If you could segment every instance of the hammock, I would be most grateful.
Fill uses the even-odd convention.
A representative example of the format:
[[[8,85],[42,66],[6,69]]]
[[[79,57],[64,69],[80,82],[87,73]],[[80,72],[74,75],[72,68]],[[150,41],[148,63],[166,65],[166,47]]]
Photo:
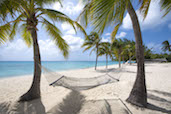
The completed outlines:
[[[110,76],[110,72],[106,73],[105,75],[97,76],[98,77],[84,78],[68,77],[50,70],[42,66],[41,66],[44,72],[45,72],[44,75],[46,78],[50,86],[60,86],[70,89],[78,91],[91,89],[92,88],[102,85],[115,82],[119,81],[120,75],[120,73],[122,69],[115,69],[115,71],[111,73],[113,74],[111,75]],[[112,76],[114,73],[115,77]]]

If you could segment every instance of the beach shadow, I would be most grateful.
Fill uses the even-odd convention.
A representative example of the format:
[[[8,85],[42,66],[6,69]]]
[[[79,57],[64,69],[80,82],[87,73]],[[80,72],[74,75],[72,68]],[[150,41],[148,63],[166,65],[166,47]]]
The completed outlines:
[[[152,94],[148,94],[147,98],[148,96],[148,100],[149,99],[159,102],[160,104],[160,105],[161,106],[157,106],[153,104],[149,103],[147,106],[148,109],[157,111],[165,113],[169,113],[170,114],[171,112],[171,106],[170,108],[171,104],[171,101],[170,101],[166,99]],[[161,105],[162,104],[163,104],[165,105]]]
[[[118,69],[114,68],[111,68],[109,69],[100,69],[102,70],[97,69],[96,72],[105,73],[110,72]]]
[[[151,92],[152,92],[163,95],[169,97],[171,97],[171,93],[162,91],[156,90],[147,90]]]
[[[148,98],[152,100],[153,100],[165,103],[170,104],[171,107],[171,101],[169,101],[166,99],[156,96],[152,94],[148,94]]]
[[[130,71],[124,71],[127,73],[136,73],[138,72]]]
[[[85,97],[81,94],[79,93],[81,92],[76,91],[72,91],[68,94],[70,95],[67,95],[65,99],[63,99],[62,103],[58,104],[48,111],[47,114],[78,114],[82,107],[84,103],[85,99]]]
[[[124,72],[127,73],[134,73],[134,74],[138,72],[132,71],[125,70]],[[147,73],[153,73],[151,72],[144,72]]]
[[[164,108],[154,105],[149,103],[147,106],[147,110],[148,109],[161,112],[163,113],[167,113],[170,114],[171,112],[171,110],[168,110]]]
[[[46,114],[45,112],[45,108],[40,99],[38,99],[28,102],[5,102],[0,104],[0,114]]]

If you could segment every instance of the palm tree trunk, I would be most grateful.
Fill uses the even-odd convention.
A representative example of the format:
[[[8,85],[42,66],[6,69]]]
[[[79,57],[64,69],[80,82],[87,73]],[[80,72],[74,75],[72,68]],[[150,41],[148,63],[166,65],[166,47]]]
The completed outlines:
[[[119,69],[121,66],[121,55],[119,53]]]
[[[21,96],[19,101],[27,101],[32,100],[38,98],[40,98],[40,87],[41,71],[41,66],[40,68],[41,64],[41,61],[39,47],[37,39],[37,33],[36,29],[32,29],[31,30],[30,29],[31,35],[33,39],[33,43],[34,59],[34,75],[32,84],[29,90],[28,91],[28,92]]]
[[[127,8],[127,9],[132,21],[134,32],[136,44],[136,52],[137,68],[137,74],[135,82],[133,86],[133,88],[127,100],[126,101],[137,106],[144,107],[148,106],[147,105],[147,95],[145,79],[145,75],[144,60],[144,51],[143,47],[142,43],[143,44],[141,32],[138,19],[134,9],[132,5],[130,1]]]
[[[125,63],[124,56],[122,56],[122,59],[124,65]]]
[[[131,66],[131,56],[129,56],[129,63]]]
[[[106,55],[106,70],[108,67],[108,55]]]
[[[96,56],[96,60],[95,69],[95,71],[97,67],[98,55],[98,46],[95,47],[97,47]]]

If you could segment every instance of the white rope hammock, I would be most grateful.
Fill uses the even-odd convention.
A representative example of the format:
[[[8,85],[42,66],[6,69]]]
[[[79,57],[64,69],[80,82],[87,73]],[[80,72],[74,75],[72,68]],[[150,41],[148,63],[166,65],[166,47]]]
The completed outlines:
[[[44,72],[43,74],[47,80],[50,86],[60,86],[70,89],[78,91],[90,89],[98,86],[110,83],[118,82],[121,75],[121,71],[124,69],[122,68],[115,69],[103,75],[95,77],[88,78],[84,78],[68,77],[53,71],[51,71],[48,69],[42,66],[40,67],[42,68]]]

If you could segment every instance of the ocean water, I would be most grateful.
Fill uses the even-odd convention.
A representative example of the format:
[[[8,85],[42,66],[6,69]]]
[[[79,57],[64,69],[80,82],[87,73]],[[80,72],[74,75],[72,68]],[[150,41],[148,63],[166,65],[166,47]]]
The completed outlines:
[[[33,61],[1,61],[0,64],[0,78],[9,77],[19,76],[33,74],[33,71],[34,65]],[[95,63],[95,61],[44,61],[43,60],[42,65],[45,67],[53,71],[59,71],[75,69],[86,68],[90,67],[94,67]],[[106,62],[104,61],[98,61],[98,66],[105,66],[106,64]],[[115,61],[110,61],[109,60],[108,65],[117,64],[119,63]]]

